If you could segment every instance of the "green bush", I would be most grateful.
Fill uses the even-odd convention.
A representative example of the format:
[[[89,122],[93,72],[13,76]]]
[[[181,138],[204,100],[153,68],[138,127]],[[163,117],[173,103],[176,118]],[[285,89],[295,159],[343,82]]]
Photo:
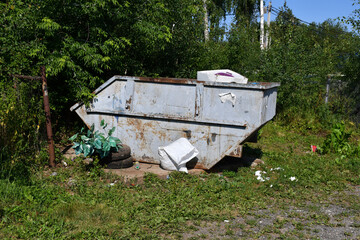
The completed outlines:
[[[346,123],[342,122],[341,123],[337,123],[332,126],[331,132],[326,138],[322,145],[321,145],[319,149],[320,153],[325,154],[329,152],[340,153],[338,154],[347,155],[353,153],[353,149],[349,142],[349,137],[350,139],[351,134],[350,132],[346,132],[345,128],[345,124]]]
[[[78,154],[83,153],[85,157],[90,156],[96,153],[99,154],[101,159],[109,155],[110,152],[114,152],[118,151],[119,147],[122,147],[120,139],[116,137],[111,136],[115,130],[115,126],[110,130],[107,137],[104,136],[104,134],[94,130],[94,123],[90,129],[85,132],[87,133],[83,135],[84,129],[83,127],[80,132],[72,136],[69,140],[73,141],[73,148],[75,149],[75,153]],[[107,125],[106,125],[103,119],[100,124],[104,131]]]
[[[41,82],[32,82],[22,81],[10,78],[2,78],[0,77],[0,162],[0,178],[8,178],[15,180],[27,179],[28,175],[28,168],[33,162],[41,148],[41,142],[46,139],[45,128],[45,116],[41,99],[42,95],[41,90]]]

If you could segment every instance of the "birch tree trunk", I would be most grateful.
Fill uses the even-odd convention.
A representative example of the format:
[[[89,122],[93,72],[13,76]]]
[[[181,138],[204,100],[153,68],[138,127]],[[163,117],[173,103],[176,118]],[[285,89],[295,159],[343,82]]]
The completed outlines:
[[[208,0],[203,0],[204,16],[204,38],[206,43],[209,39],[209,29],[208,14],[207,5],[206,1]]]
[[[271,40],[270,35],[269,37],[270,28],[271,12],[272,2],[270,1],[267,9],[268,13],[267,20],[267,24],[266,39],[266,43],[265,45],[266,49],[269,49]]]
[[[263,0],[260,0],[260,47],[262,51],[264,48],[264,11]]]

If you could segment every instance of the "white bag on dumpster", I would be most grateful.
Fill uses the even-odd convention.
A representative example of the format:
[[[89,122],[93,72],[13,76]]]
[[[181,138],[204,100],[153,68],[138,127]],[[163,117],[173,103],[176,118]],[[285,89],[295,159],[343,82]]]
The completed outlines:
[[[198,155],[199,151],[185,138],[180,138],[174,142],[164,147],[159,147],[158,152],[160,156],[160,163],[161,167],[167,170],[172,170],[185,172],[187,173],[186,163]]]

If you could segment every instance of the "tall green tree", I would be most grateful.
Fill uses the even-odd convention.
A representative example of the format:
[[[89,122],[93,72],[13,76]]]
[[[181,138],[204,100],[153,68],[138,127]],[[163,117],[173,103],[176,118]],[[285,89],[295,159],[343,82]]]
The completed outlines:
[[[351,26],[354,36],[356,36],[356,43],[357,49],[350,53],[346,56],[348,60],[346,66],[344,73],[348,82],[347,89],[347,93],[353,100],[353,109],[352,113],[357,122],[360,122],[360,73],[359,69],[360,65],[360,53],[359,51],[360,47],[359,43],[360,29],[360,0],[354,0],[354,5],[358,7],[354,10],[352,15],[344,17],[343,20],[344,21]]]
[[[39,1],[29,0],[11,0],[1,3],[0,14],[0,96],[1,100],[0,113],[0,149],[8,149],[12,158],[25,155],[29,153],[36,154],[40,147],[33,147],[38,143],[45,128],[41,103],[41,85],[37,82],[21,81],[14,87],[16,80],[10,77],[11,74],[39,75],[39,66],[46,65],[53,120],[66,120],[63,115],[69,115],[69,108],[74,102],[91,98],[93,89],[114,74],[134,74],[144,72],[144,66],[157,49],[165,49],[165,46],[173,36],[167,18],[168,9],[162,0],[138,1],[97,0],[93,1],[75,0],[62,0],[58,1],[50,0]]]

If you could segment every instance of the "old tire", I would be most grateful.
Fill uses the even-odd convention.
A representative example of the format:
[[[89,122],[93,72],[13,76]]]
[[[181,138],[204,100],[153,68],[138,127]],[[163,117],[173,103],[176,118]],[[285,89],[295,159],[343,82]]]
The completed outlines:
[[[132,157],[128,157],[128,158],[116,161],[112,161],[109,163],[108,163],[106,168],[109,169],[117,169],[128,168],[133,166],[133,161]]]
[[[122,148],[119,148],[117,152],[115,152],[111,153],[111,161],[117,161],[126,159],[130,157],[131,155],[131,150],[129,146],[124,144],[123,143]]]

